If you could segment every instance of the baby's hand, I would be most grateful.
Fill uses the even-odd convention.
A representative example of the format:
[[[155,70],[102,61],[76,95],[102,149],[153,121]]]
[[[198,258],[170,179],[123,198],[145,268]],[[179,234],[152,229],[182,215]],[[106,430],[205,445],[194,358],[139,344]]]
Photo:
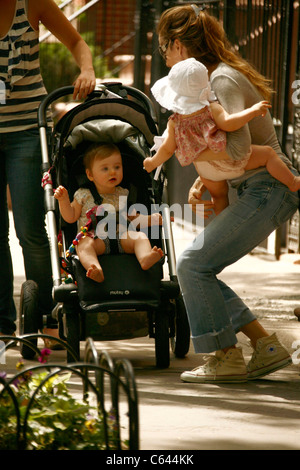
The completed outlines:
[[[255,111],[257,116],[262,116],[263,118],[266,114],[269,108],[271,108],[271,104],[267,101],[262,101],[258,103],[257,103],[252,107],[254,111]]]
[[[54,196],[57,200],[62,201],[68,201],[69,199],[68,191],[62,186],[60,186],[55,190],[54,195]]]
[[[153,164],[152,159],[151,157],[147,157],[144,161],[144,166],[145,170],[149,173],[153,171],[155,168],[155,166]]]

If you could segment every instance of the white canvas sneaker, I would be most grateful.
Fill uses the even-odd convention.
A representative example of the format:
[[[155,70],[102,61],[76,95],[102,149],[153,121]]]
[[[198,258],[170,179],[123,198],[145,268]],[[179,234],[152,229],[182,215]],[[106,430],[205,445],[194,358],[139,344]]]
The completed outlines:
[[[202,366],[196,368],[191,371],[186,371],[181,374],[181,380],[185,382],[198,383],[238,383],[247,381],[247,371],[241,348],[233,348],[228,350],[226,354],[222,351],[217,351],[214,356],[210,356],[207,362]]]
[[[289,365],[292,361],[291,357],[286,349],[280,343],[275,333],[270,336],[259,339],[256,344],[256,348],[247,366],[248,376],[249,380],[264,376]]]

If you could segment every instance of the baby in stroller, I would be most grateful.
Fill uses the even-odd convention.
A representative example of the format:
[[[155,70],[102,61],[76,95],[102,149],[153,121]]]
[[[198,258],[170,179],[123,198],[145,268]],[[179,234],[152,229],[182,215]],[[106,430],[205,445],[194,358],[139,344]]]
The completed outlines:
[[[162,216],[158,213],[147,215],[138,214],[134,210],[129,214],[123,210],[127,205],[128,190],[119,186],[123,178],[122,158],[118,146],[112,143],[92,144],[87,150],[84,156],[83,162],[88,180],[91,184],[90,188],[82,187],[75,192],[73,202],[70,201],[67,189],[60,185],[53,194],[58,201],[60,212],[64,220],[68,223],[78,222],[78,227],[81,232],[82,237],[77,236],[74,243],[77,254],[81,263],[86,270],[86,276],[96,282],[100,283],[104,281],[104,274],[98,256],[114,252],[135,254],[143,270],[148,270],[163,257],[163,250],[156,246],[152,247],[146,234],[142,231],[136,231],[151,225],[162,225]],[[110,214],[116,218],[115,233],[107,229]]]

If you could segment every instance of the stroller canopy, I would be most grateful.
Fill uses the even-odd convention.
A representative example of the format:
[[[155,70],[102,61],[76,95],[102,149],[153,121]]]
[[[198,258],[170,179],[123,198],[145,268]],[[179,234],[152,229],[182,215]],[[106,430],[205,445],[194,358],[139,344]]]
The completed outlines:
[[[71,146],[74,150],[82,141],[98,142],[101,135],[101,142],[110,142],[117,143],[121,142],[129,137],[133,137],[137,134],[137,130],[128,123],[120,120],[106,119],[96,119],[91,121],[86,122],[75,127],[67,139],[65,146]]]
[[[59,135],[59,153],[63,152],[63,147],[70,145],[78,145],[83,139],[88,140],[96,141],[96,132],[99,136],[99,129],[104,140],[118,142],[127,137],[138,133],[142,133],[148,146],[152,147],[154,143],[154,138],[158,133],[157,126],[149,112],[141,105],[133,100],[121,98],[114,93],[108,91],[101,96],[90,99],[69,111],[58,123],[56,127],[56,135]],[[76,132],[71,133],[76,127]],[[72,138],[68,137],[72,133]]]

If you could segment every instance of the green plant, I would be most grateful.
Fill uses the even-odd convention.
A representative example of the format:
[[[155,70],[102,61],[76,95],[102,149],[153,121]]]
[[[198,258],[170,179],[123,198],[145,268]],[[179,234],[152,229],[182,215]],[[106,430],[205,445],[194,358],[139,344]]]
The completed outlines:
[[[17,437],[18,425],[18,412],[20,417],[21,443],[23,430],[26,434],[26,440],[23,435],[23,444],[27,450],[102,450],[107,448],[107,441],[110,449],[118,449],[119,436],[115,416],[112,414],[104,419],[97,403],[92,405],[88,402],[89,396],[81,400],[74,397],[68,387],[68,382],[73,372],[60,373],[44,370],[34,373],[29,370],[22,371],[24,364],[20,361],[16,367],[23,372],[16,375],[16,379],[11,386],[15,399],[5,388],[0,395],[0,450],[11,450],[20,448]],[[45,362],[50,350],[41,350],[40,362]],[[122,448],[126,448],[127,444],[123,443]],[[2,375],[2,383],[5,383]]]

